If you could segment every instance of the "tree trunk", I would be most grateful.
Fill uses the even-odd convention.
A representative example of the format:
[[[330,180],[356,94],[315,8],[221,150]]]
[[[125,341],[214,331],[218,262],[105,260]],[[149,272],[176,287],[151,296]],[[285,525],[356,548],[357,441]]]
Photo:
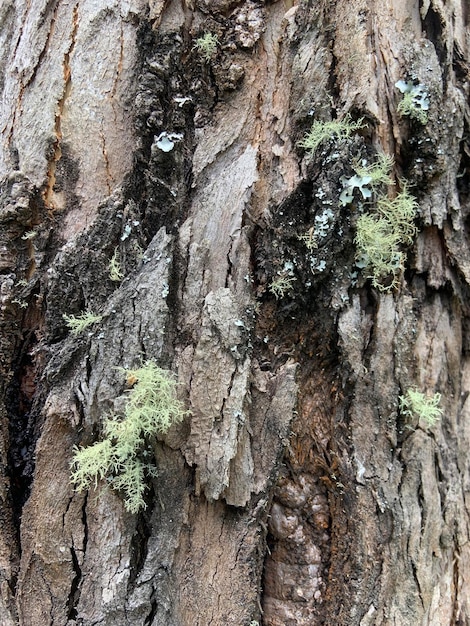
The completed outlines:
[[[331,0],[291,2],[175,1],[3,0],[0,4],[0,84],[2,90],[0,168],[1,271],[0,418],[0,621],[3,626],[126,625],[170,626],[419,625],[470,624],[469,460],[470,430],[470,260],[468,226],[470,210],[470,15],[466,0]],[[177,374],[179,396],[189,411],[183,422],[149,442],[159,472],[147,481],[146,508],[134,515],[126,510],[123,495],[100,481],[94,490],[77,493],[70,479],[74,446],[87,446],[103,438],[103,419],[126,403],[130,394],[122,371],[152,360]],[[399,250],[405,266],[375,281],[357,253],[360,214],[379,215],[363,176],[346,203],[341,195],[361,165],[374,163],[382,152],[394,158],[389,199],[406,189],[417,199],[416,236]],[[314,121],[357,123],[354,131],[329,135],[315,150],[299,146]],[[409,389],[440,400],[441,418],[432,424],[406,408]],[[76,317],[87,310],[103,317],[79,334],[70,333],[63,315]],[[405,95],[415,98],[409,115],[399,113]]]

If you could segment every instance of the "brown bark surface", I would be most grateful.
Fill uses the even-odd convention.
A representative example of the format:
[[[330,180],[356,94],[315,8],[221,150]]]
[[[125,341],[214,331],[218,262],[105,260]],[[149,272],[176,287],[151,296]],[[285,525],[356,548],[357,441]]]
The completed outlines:
[[[179,1],[3,0],[0,5],[0,301],[0,626],[210,626],[263,624],[267,626],[470,625],[469,471],[470,419],[469,301],[470,125],[470,12],[465,0],[354,0],[289,2]],[[136,516],[125,511],[122,495],[102,485],[78,494],[69,480],[74,445],[88,445],[101,438],[104,416],[122,407],[128,395],[122,371],[150,359],[178,374],[180,397],[190,412],[184,421],[151,443],[159,473],[147,483],[147,508]],[[356,265],[354,240],[359,206],[341,206],[342,177],[352,177],[354,161],[373,160],[380,151],[393,157],[396,189],[406,184],[418,201],[417,230],[396,289],[380,291]],[[312,156],[298,145],[314,120],[364,119],[364,127],[346,139],[327,139]],[[406,417],[398,400],[410,387],[441,396],[442,418],[432,427]],[[431,101],[427,125],[398,114],[398,79],[424,85]],[[87,310],[102,314],[102,320],[76,336],[68,332],[63,316]],[[216,50],[205,60],[196,41],[206,33],[217,35]],[[109,263],[118,254],[124,275],[121,281],[110,280]],[[289,288],[277,299],[269,286],[287,275]]]

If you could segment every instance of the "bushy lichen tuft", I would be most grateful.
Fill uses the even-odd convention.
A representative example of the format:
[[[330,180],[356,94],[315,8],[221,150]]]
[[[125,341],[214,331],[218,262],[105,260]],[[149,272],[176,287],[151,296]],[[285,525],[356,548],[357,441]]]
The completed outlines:
[[[315,120],[310,129],[298,145],[313,154],[321,143],[328,139],[335,138],[339,140],[349,138],[352,133],[364,127],[363,118],[359,119],[358,121],[354,122],[349,114],[341,120],[333,120],[326,122]]]
[[[414,417],[423,420],[426,427],[432,427],[440,418],[443,412],[440,406],[441,396],[438,392],[431,396],[428,396],[418,390],[409,388],[404,396],[400,396],[400,408],[403,414],[411,418]]]
[[[152,361],[147,361],[142,367],[132,370],[122,370],[126,375],[128,383],[134,385],[131,389],[122,415],[112,415],[105,418],[104,427],[105,439],[86,448],[75,448],[72,463],[72,481],[79,491],[96,486],[99,480],[106,479],[112,488],[123,493],[126,510],[134,514],[146,506],[143,496],[145,492],[145,476],[154,472],[153,465],[141,459],[148,453],[149,438],[168,432],[171,425],[182,420],[186,413],[181,402],[176,398],[176,382],[168,371],[161,369]]]
[[[95,443],[91,446],[84,448],[75,447],[74,452],[72,480],[75,484],[78,491],[89,489],[92,486],[97,486],[98,481],[104,479],[112,466],[114,454],[112,444],[110,440],[106,439]]]
[[[218,42],[218,36],[212,33],[208,32],[196,40],[194,48],[196,49],[206,62],[210,61],[214,54],[217,48]]]
[[[33,230],[32,230],[25,232],[21,239],[25,241],[34,239],[37,235],[37,231]]]
[[[409,193],[406,184],[402,183],[402,191],[393,198],[383,197],[378,200],[377,206],[377,210],[380,215],[389,222],[392,229],[401,244],[408,245],[412,243],[417,231],[415,224],[415,220],[418,208],[418,204],[415,197]]]
[[[416,230],[414,222],[418,206],[414,197],[410,195],[405,185],[402,191],[393,199],[385,197],[378,200],[376,213],[370,213],[360,216],[358,220],[355,240],[356,248],[356,266],[368,269],[374,286],[382,290],[388,290],[396,286],[398,274],[403,269],[405,256],[401,248],[412,243]],[[393,281],[388,285],[384,287],[383,280],[391,276]]]

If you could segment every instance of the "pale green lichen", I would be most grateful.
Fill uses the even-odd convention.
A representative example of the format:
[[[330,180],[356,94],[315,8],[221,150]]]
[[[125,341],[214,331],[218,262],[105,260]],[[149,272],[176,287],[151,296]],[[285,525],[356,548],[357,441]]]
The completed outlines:
[[[318,247],[318,244],[316,236],[314,226],[306,232],[301,235],[298,235],[298,240],[303,242],[308,251],[312,251]]]
[[[363,118],[359,119],[358,121],[354,122],[348,113],[342,120],[333,120],[326,122],[315,120],[310,129],[305,135],[298,145],[312,154],[316,151],[319,145],[325,140],[335,138],[341,140],[350,137],[352,133],[364,127]]]
[[[208,32],[203,35],[196,40],[194,48],[196,49],[206,62],[210,61],[214,54],[216,50],[218,43],[218,38],[215,34]]]
[[[274,295],[276,299],[280,299],[292,291],[295,280],[294,276],[281,275],[273,279],[269,287],[269,291]]]
[[[384,153],[380,153],[377,158],[377,160],[372,163],[368,164],[366,160],[362,160],[353,164],[353,168],[357,175],[361,177],[370,177],[369,185],[374,188],[380,185],[392,185],[393,181],[390,176],[390,175],[394,162],[394,158]]]
[[[34,239],[37,235],[37,231],[33,230],[32,230],[25,232],[21,239],[27,241],[25,240],[30,240]]]
[[[122,269],[119,251],[116,246],[112,257],[109,264],[109,275],[111,280],[115,282],[121,281],[124,276]]]
[[[411,418],[422,419],[426,427],[430,427],[434,426],[444,412],[440,406],[441,396],[438,392],[431,396],[426,395],[416,389],[409,388],[404,396],[400,396],[400,408],[403,414]]]
[[[406,185],[402,180],[402,191],[393,198],[383,197],[378,200],[377,207],[377,213],[389,222],[400,243],[407,245],[412,243],[417,231],[414,221],[416,217],[418,209],[418,204],[415,197],[409,193]]]
[[[104,425],[104,439],[86,448],[74,448],[71,479],[78,491],[96,487],[99,481],[105,479],[112,488],[123,493],[125,509],[134,514],[146,507],[144,496],[146,488],[145,479],[146,475],[155,475],[155,467],[147,461],[142,460],[148,452],[149,440],[157,435],[167,433],[172,424],[181,421],[186,414],[182,404],[176,397],[176,383],[171,374],[157,366],[153,361],[147,361],[142,367],[132,370],[118,369],[125,373],[128,383],[132,386],[122,415],[112,415],[105,418]]]
[[[385,197],[378,200],[376,213],[365,214],[359,217],[357,224],[355,241],[356,247],[356,265],[369,270],[373,285],[381,290],[389,290],[397,286],[398,276],[404,267],[405,255],[401,247],[411,244],[416,233],[416,228],[414,223],[418,206],[415,198],[411,196],[404,185],[402,191],[393,199]],[[383,281],[388,277],[392,278],[390,284],[384,286]]]
[[[66,323],[72,334],[77,335],[81,333],[85,329],[93,324],[102,320],[102,316],[93,313],[88,311],[77,316],[73,315],[68,315],[64,314],[63,317]]]

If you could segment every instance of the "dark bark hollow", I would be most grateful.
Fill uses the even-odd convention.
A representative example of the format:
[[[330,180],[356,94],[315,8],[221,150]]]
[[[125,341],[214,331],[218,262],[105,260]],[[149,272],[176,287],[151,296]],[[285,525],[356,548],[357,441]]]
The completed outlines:
[[[468,331],[470,268],[468,225],[470,176],[469,12],[463,0],[301,2],[197,2],[68,3],[58,0],[24,5],[7,2],[0,8],[0,85],[2,90],[0,168],[0,617],[4,626],[81,625],[239,626],[469,624],[468,449],[470,441]],[[125,510],[123,496],[102,482],[88,492],[76,493],[70,477],[74,446],[87,446],[101,439],[106,415],[123,412],[131,390],[123,372],[150,360],[176,373],[188,416],[164,435],[149,438],[145,452],[155,459],[157,475],[147,478],[146,508],[134,515]],[[409,229],[417,232],[397,248],[400,270],[378,277],[357,253],[360,216],[381,214],[378,192],[359,168],[375,163],[383,152],[392,158],[388,202],[408,188],[419,206]],[[405,405],[410,389],[440,399],[441,417],[431,425]],[[311,151],[300,145],[314,122],[352,123],[348,132],[332,132]],[[70,333],[63,315],[99,314],[101,319],[78,334]]]

